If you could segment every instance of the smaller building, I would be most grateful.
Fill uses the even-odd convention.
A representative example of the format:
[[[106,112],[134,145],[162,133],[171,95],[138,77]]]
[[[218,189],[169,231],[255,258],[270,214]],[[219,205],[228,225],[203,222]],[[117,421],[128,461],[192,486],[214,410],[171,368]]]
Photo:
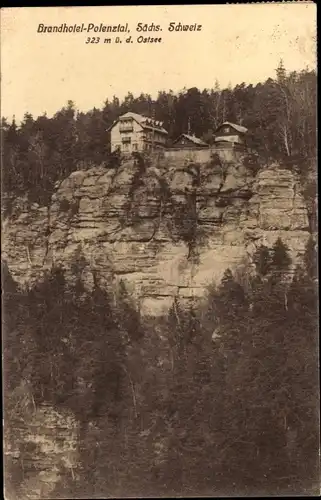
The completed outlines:
[[[214,145],[219,148],[219,147],[226,148],[232,148],[234,147],[242,149],[246,147],[246,141],[247,137],[248,129],[240,125],[229,122],[224,122],[215,130],[214,135]]]
[[[183,134],[181,134],[173,143],[171,147],[177,149],[200,149],[209,148],[209,145],[202,140],[193,135]]]

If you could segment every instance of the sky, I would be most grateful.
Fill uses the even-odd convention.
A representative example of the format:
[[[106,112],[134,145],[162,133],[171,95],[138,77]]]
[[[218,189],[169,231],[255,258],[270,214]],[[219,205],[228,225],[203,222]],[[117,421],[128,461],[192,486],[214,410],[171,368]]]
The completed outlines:
[[[1,116],[21,121],[25,112],[29,112],[35,117],[44,113],[51,116],[70,100],[74,101],[77,109],[87,111],[94,107],[101,108],[106,99],[112,99],[114,94],[121,99],[130,91],[136,96],[142,92],[151,94],[154,99],[158,91],[171,89],[175,92],[189,87],[213,88],[216,80],[224,87],[244,82],[255,84],[275,75],[275,70],[281,58],[287,70],[300,70],[307,67],[316,69],[316,4],[308,2],[268,4],[151,6],[6,8],[1,10]],[[90,37],[99,36],[101,40],[96,44],[86,44],[88,33],[37,33],[39,23],[50,25],[91,23],[115,25],[128,23],[131,37],[136,41],[139,35],[163,38],[161,43],[108,44],[100,43],[106,37],[125,36],[121,33],[90,33]],[[169,22],[202,25],[201,31],[168,32]],[[160,24],[162,32],[136,33],[136,27],[138,22]]]

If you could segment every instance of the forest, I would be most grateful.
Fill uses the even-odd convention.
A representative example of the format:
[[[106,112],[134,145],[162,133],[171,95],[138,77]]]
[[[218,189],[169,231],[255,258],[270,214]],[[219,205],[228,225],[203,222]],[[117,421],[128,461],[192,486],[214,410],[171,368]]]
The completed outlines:
[[[176,94],[172,91],[160,91],[155,100],[143,93],[136,98],[130,91],[122,101],[115,96],[110,100],[106,100],[102,109],[95,108],[87,112],[78,111],[74,102],[70,101],[50,119],[46,115],[34,117],[27,112],[19,126],[13,118],[11,122],[2,118],[2,184],[4,192],[9,198],[25,194],[32,203],[48,204],[56,182],[68,176],[72,171],[109,163],[109,137],[107,129],[119,115],[129,111],[153,117],[163,122],[169,133],[169,144],[182,133],[187,133],[190,125],[190,131],[210,144],[213,142],[213,132],[222,122],[227,121],[241,124],[248,128],[251,146],[256,150],[266,164],[272,161],[281,161],[283,165],[295,166],[305,180],[311,170],[316,171],[316,113],[317,107],[316,74],[315,70],[288,72],[281,61],[274,76],[256,85],[242,83],[233,87],[221,89],[217,80],[211,89],[188,88]]]
[[[119,288],[116,301],[96,283],[91,295],[84,294],[80,278],[81,266],[75,269],[76,283],[67,285],[62,268],[54,268],[43,282],[22,292],[4,267],[4,384],[6,431],[14,439],[16,429],[24,420],[24,406],[19,403],[19,385],[27,379],[35,407],[46,401],[58,408],[70,409],[80,422],[78,480],[68,476],[56,486],[55,498],[76,498],[225,495],[233,496],[262,495],[317,494],[319,486],[317,287],[316,282],[316,249],[311,237],[307,245],[302,265],[297,267],[292,283],[285,279],[291,262],[287,248],[279,238],[272,249],[261,246],[254,255],[255,273],[246,268],[237,277],[227,268],[219,286],[210,286],[205,300],[186,308],[176,299],[167,315],[157,319],[142,317],[122,284]],[[7,460],[7,484],[17,492],[22,480],[21,462]]]
[[[95,280],[92,292],[85,292],[81,277],[84,257],[80,254],[74,263],[72,285],[60,267],[53,267],[42,281],[23,289],[14,281],[6,264],[2,263],[3,306],[4,412],[7,436],[14,441],[16,429],[24,423],[26,409],[21,401],[21,385],[27,384],[35,408],[46,402],[58,409],[72,411],[80,425],[78,480],[66,475],[54,492],[54,498],[76,498],[181,496],[314,495],[319,493],[319,424],[318,335],[316,245],[311,234],[301,264],[295,268],[293,279],[289,280],[289,270],[292,266],[289,249],[279,238],[272,248],[259,247],[253,257],[254,269],[245,266],[236,273],[227,268],[220,283],[210,286],[203,300],[193,302],[187,307],[176,298],[167,314],[157,318],[142,316],[122,282],[113,296]],[[186,88],[179,93],[160,91],[156,100],[145,94],[135,97],[130,93],[121,101],[115,96],[101,108],[82,113],[71,100],[52,117],[25,115],[21,124],[2,118],[2,186],[6,201],[23,195],[32,203],[48,206],[56,184],[75,170],[111,164],[107,129],[119,115],[129,110],[162,120],[172,141],[190,125],[192,133],[211,144],[216,127],[226,120],[246,126],[251,133],[252,144],[266,164],[273,162],[297,170],[310,200],[315,196],[316,172],[316,72],[310,69],[289,73],[281,62],[274,77],[256,85],[242,83],[222,90],[214,79],[213,89]],[[7,489],[18,492],[23,480],[21,463],[8,458],[6,466]]]

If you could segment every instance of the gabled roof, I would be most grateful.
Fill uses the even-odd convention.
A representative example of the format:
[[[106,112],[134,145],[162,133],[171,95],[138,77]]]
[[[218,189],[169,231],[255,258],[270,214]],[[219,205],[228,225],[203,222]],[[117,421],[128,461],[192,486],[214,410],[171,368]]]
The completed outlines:
[[[183,137],[187,139],[197,145],[202,146],[208,146],[208,144],[204,142],[204,141],[200,139],[195,136],[190,135],[186,134],[182,134],[173,142],[175,143],[177,142]]]
[[[226,121],[220,125],[216,130],[217,131],[223,126],[228,125],[230,126],[239,132],[245,134],[243,133],[247,133],[248,129],[240,125],[235,124],[227,121]]]
[[[146,118],[145,116],[137,114],[138,113],[131,112],[127,112],[119,117],[119,119],[124,118],[124,119],[128,118],[132,118],[136,120],[138,123],[142,123]]]
[[[136,113],[132,112],[127,112],[119,117],[113,123],[107,130],[108,131],[112,128],[122,119],[132,118],[133,119],[145,129],[156,130],[161,133],[168,134],[168,132],[163,127],[163,122],[158,121]]]

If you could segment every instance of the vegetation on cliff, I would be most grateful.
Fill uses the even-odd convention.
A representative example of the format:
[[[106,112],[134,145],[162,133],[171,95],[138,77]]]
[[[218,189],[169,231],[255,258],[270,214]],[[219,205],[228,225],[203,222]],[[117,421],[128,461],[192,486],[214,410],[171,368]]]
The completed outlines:
[[[48,204],[56,182],[65,178],[74,170],[102,164],[117,165],[117,159],[109,155],[109,138],[106,130],[120,114],[131,111],[150,116],[154,112],[157,119],[163,121],[171,139],[187,131],[189,123],[192,132],[209,143],[213,142],[213,131],[225,120],[242,124],[250,130],[252,144],[266,163],[272,160],[278,160],[292,168],[296,166],[302,175],[303,182],[307,181],[310,165],[315,172],[316,156],[316,72],[306,70],[288,73],[280,63],[276,76],[256,85],[241,83],[233,88],[221,89],[217,82],[213,88],[201,90],[197,88],[184,89],[177,95],[172,92],[160,91],[155,102],[145,93],[136,98],[129,92],[122,103],[115,95],[111,101],[107,100],[102,109],[94,109],[86,113],[77,111],[75,104],[71,101],[51,118],[44,115],[36,118],[27,113],[19,127],[15,121],[2,120],[2,148],[3,170],[2,174],[3,190],[10,196],[27,195],[30,200],[43,204]],[[313,191],[314,183],[306,189]]]
[[[318,489],[318,410],[317,305],[315,246],[312,237],[307,246],[302,266],[297,268],[293,280],[289,282],[290,255],[287,248],[279,238],[271,249],[262,245],[253,256],[254,270],[245,268],[237,276],[227,269],[219,286],[209,288],[205,302],[192,302],[187,308],[176,299],[167,315],[156,318],[141,317],[122,282],[117,289],[111,282],[107,292],[93,273],[93,291],[89,294],[83,287],[82,276],[85,260],[80,254],[74,259],[67,279],[62,268],[53,268],[46,278],[25,290],[20,289],[6,268],[3,268],[5,433],[12,440],[27,412],[32,412],[44,403],[70,411],[81,427],[78,442],[80,459],[75,476],[63,477],[55,493],[56,497],[208,495],[311,494]],[[78,112],[71,101],[53,117],[25,115],[21,126],[2,120],[4,208],[10,213],[10,202],[21,196],[41,205],[50,205],[54,188],[76,170],[104,165],[113,169],[106,176],[120,173],[119,157],[108,154],[108,127],[118,115],[129,110],[148,115],[156,110],[156,118],[162,120],[172,139],[186,130],[188,121],[192,132],[211,143],[214,129],[223,121],[241,122],[251,131],[253,144],[259,154],[259,159],[249,156],[243,160],[243,166],[254,178],[261,166],[276,161],[300,174],[310,216],[310,231],[315,231],[316,75],[314,71],[287,73],[281,64],[275,78],[255,86],[242,84],[223,90],[217,85],[211,90],[188,89],[178,94],[160,92],[156,101],[143,94],[137,99],[129,93],[122,104],[116,97],[101,110],[95,109],[87,113]],[[233,188],[221,190],[228,174],[214,155],[210,165],[189,164],[181,169],[175,167],[176,191],[170,177],[160,175],[161,167],[136,154],[124,192],[125,204],[107,204],[106,214],[112,207],[123,226],[133,226],[143,220],[164,226],[173,241],[184,241],[188,249],[188,258],[197,262],[199,245],[204,239],[200,209],[202,175],[218,173],[211,189],[218,194],[210,220],[210,232],[219,224]],[[57,227],[69,230],[70,218],[79,214],[83,193],[74,197],[74,184],[67,196],[58,198],[56,212],[69,216]],[[7,483],[23,498],[23,458],[25,451],[21,449],[22,461],[7,460]],[[94,207],[87,220],[86,203],[93,204],[90,197],[81,210],[86,224],[104,213]],[[252,196],[248,190],[242,194],[242,202]],[[34,241],[43,234],[36,228]],[[13,244],[20,245],[14,233]],[[102,194],[93,190],[96,199]],[[111,232],[107,223],[103,231]],[[31,264],[28,243],[27,256]]]
[[[284,277],[291,262],[285,245],[279,239],[272,248],[261,247],[255,255],[256,272],[245,269],[246,279],[238,280],[227,269],[219,286],[210,288],[205,302],[185,308],[176,299],[167,316],[155,320],[142,318],[133,305],[123,284],[112,297],[96,283],[91,295],[85,294],[75,266],[75,286],[66,285],[62,269],[53,269],[47,279],[26,291],[21,291],[4,268],[4,384],[6,429],[17,425],[17,412],[24,410],[20,396],[22,383],[28,386],[32,404],[37,406],[46,400],[58,408],[70,409],[82,425],[78,443],[81,457],[76,477],[60,482],[54,497],[148,496],[167,495],[192,496],[206,495],[314,494],[319,487],[318,384],[316,263],[315,247],[312,240],[308,242],[302,267],[297,268],[293,282],[287,283]],[[18,491],[21,462],[10,468]]]

